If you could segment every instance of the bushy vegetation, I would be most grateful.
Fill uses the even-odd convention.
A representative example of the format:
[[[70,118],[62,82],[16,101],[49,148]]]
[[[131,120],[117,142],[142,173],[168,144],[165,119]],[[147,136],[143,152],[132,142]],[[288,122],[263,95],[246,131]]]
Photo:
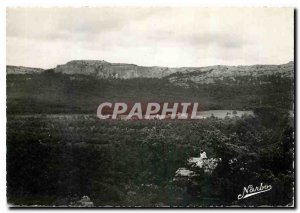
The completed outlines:
[[[97,206],[109,205],[134,206],[187,206],[230,205],[236,204],[243,205],[284,205],[291,204],[293,195],[293,126],[288,115],[278,115],[276,125],[270,127],[263,124],[262,116],[225,119],[210,118],[204,121],[104,121],[98,120],[92,116],[79,116],[55,117],[39,115],[40,116],[9,116],[7,126],[7,183],[8,202],[19,205],[67,205],[84,195],[88,195]],[[181,167],[185,167],[188,157],[199,156],[199,150],[205,150],[210,157],[222,158],[221,162],[210,176],[205,174],[202,169],[197,170],[198,175],[191,180],[174,181],[175,171]],[[274,187],[270,192],[245,200],[237,201],[237,195],[241,193],[244,186],[251,184],[258,184],[262,182],[270,184]],[[232,164],[228,163],[233,159],[238,159]]]

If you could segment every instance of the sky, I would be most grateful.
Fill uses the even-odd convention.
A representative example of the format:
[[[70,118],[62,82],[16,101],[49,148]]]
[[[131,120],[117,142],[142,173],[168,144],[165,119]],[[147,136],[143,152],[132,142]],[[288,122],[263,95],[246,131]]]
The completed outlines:
[[[114,63],[128,63],[146,66],[191,67],[196,67],[214,65],[241,65],[264,64],[282,64],[294,60],[294,10],[290,8],[234,8],[152,7],[102,7],[60,8],[56,7],[50,8],[36,8],[8,8],[6,13],[6,65],[26,66],[44,68],[52,68],[59,64],[63,64],[72,60],[103,60]]]

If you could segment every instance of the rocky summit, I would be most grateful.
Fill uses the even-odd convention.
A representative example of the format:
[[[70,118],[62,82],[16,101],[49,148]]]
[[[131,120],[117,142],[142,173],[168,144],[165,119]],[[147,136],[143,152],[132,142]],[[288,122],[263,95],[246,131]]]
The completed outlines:
[[[139,66],[134,64],[114,63],[110,63],[105,61],[85,60],[75,60],[67,63],[63,65],[59,65],[54,69],[56,73],[57,72],[67,74],[74,74],[93,75],[99,78],[118,78],[122,79],[139,78],[161,78],[175,72],[176,71],[165,67],[157,67],[155,66],[151,67]]]

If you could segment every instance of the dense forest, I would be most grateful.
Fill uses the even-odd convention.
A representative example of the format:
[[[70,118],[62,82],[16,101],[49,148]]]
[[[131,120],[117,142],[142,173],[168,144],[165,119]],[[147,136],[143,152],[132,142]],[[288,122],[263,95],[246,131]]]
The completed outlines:
[[[294,117],[289,113],[293,109],[294,79],[277,76],[240,77],[235,81],[225,80],[211,84],[195,84],[190,81],[190,86],[185,88],[172,84],[167,78],[157,79],[96,79],[90,76],[57,74],[50,71],[41,74],[7,75],[7,191],[8,203],[15,205],[35,205],[62,206],[71,205],[83,196],[89,196],[96,206],[190,206],[195,207],[206,206],[231,206],[235,205],[250,206],[280,206],[293,205],[294,189]],[[191,121],[173,121],[161,120],[141,121],[137,120],[125,121],[100,120],[96,118],[96,109],[102,101],[130,101],[196,101],[202,104],[203,110],[218,109],[253,110],[255,115],[220,119],[213,116],[205,120]],[[201,168],[194,168],[195,176],[178,179],[174,179],[176,171],[182,167],[190,168],[186,159],[199,156],[200,150],[204,150],[208,156],[222,159],[211,173],[207,173]],[[271,191],[239,201],[236,196],[241,193],[244,187],[250,184],[258,185],[262,182],[273,186]]]

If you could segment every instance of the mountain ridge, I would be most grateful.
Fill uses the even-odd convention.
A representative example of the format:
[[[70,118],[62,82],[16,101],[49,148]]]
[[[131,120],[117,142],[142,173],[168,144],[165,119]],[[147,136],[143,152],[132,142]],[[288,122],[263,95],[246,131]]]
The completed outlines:
[[[287,77],[293,77],[294,69],[294,62],[292,61],[285,64],[273,65],[239,65],[235,66],[221,65],[217,65],[201,67],[181,67],[173,68],[157,66],[140,66],[135,64],[117,63],[111,63],[104,60],[72,60],[65,64],[59,65],[52,69],[46,69],[7,65],[6,70],[7,74],[27,74],[42,73],[50,70],[56,73],[60,73],[70,75],[88,75],[103,79],[110,78],[128,79],[137,78],[162,78],[167,77],[171,82],[182,81],[192,81],[196,83],[212,83],[216,80],[221,80],[228,77],[249,76],[255,77],[263,75],[269,75],[278,74]]]

